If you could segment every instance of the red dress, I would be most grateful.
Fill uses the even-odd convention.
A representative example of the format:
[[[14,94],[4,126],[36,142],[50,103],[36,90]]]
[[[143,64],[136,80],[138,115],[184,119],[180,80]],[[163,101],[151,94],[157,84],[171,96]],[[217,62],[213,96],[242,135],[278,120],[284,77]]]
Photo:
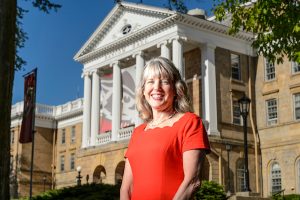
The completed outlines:
[[[210,149],[207,135],[201,119],[196,115],[192,113],[185,113],[179,120],[174,123],[172,127],[167,126],[167,127],[144,130],[146,128],[146,124],[142,124],[135,129],[132,135],[125,157],[127,157],[131,166],[133,177],[133,183],[132,200],[171,200],[174,196],[183,180],[184,176],[183,167],[183,152],[193,149]]]

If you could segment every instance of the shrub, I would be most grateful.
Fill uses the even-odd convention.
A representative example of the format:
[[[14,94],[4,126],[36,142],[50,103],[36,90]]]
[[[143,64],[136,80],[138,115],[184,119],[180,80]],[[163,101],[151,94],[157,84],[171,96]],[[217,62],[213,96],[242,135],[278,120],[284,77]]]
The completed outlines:
[[[277,196],[272,196],[272,199],[275,200],[300,200],[300,195],[298,194],[289,194],[291,195]]]
[[[40,195],[32,197],[33,200],[96,200],[94,199],[101,200],[118,200],[119,198],[119,190],[120,186],[116,185],[100,184],[96,184],[92,183],[94,184],[86,184],[81,186],[77,186],[48,191]]]
[[[202,181],[201,187],[196,191],[194,198],[194,200],[227,200],[226,195],[222,186],[212,181]]]

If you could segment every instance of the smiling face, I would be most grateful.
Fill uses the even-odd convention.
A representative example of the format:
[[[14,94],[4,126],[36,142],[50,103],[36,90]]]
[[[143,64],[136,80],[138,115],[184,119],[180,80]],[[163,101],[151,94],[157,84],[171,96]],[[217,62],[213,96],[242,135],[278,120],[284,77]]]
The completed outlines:
[[[173,108],[174,94],[175,96],[174,88],[171,82],[166,78],[156,76],[154,77],[150,77],[145,80],[144,90],[143,94],[146,100],[151,107],[153,111],[164,111],[169,110]]]
[[[174,96],[176,95],[174,83],[174,77],[170,67],[164,66],[163,63],[156,62],[151,64],[146,67],[144,71],[143,82],[143,94],[145,99],[150,106],[153,111],[167,111],[173,109]],[[164,64],[167,65],[165,62]]]

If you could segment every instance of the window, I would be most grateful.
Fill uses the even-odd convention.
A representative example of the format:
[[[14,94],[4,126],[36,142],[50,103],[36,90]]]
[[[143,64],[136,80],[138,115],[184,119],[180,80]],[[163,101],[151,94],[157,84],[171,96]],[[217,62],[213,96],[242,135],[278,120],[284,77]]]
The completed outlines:
[[[11,133],[11,144],[14,144],[15,134],[14,130],[12,130]]]
[[[65,169],[65,157],[66,156],[62,155],[60,157],[60,170],[62,173]]]
[[[234,100],[232,104],[233,120],[233,124],[240,125],[241,125],[241,120],[240,109],[239,104],[237,100]]]
[[[281,191],[281,169],[278,163],[276,162],[272,164],[271,171],[271,192],[274,193]]]
[[[292,66],[292,74],[299,73],[300,71],[300,64],[296,62],[293,61],[291,62]]]
[[[132,25],[130,24],[126,24],[121,30],[122,34],[125,35],[129,33],[132,29]]]
[[[267,124],[268,126],[272,125],[277,124],[277,100],[275,99],[269,99],[271,100],[267,100]]]
[[[294,94],[294,106],[295,112],[294,110],[295,115],[295,119],[298,120],[300,119],[300,93],[296,94]]]
[[[237,80],[241,80],[240,64],[240,56],[235,54],[231,54],[231,66],[232,78]]]
[[[74,143],[75,141],[76,135],[76,131],[75,126],[72,126],[71,133],[71,143]]]
[[[61,142],[61,144],[65,144],[66,134],[65,129],[62,129]]]
[[[70,170],[75,170],[75,153],[71,153],[70,160]]]
[[[10,155],[10,172],[13,172],[13,167],[14,159],[13,155]]]
[[[236,172],[237,176],[237,192],[241,192],[244,191],[245,185],[245,175],[244,171],[245,171],[244,165],[244,161],[243,159],[239,159],[237,162],[237,169],[236,167],[237,173]]]
[[[270,62],[266,59],[265,60],[265,80],[267,81],[275,79],[275,67],[274,63]]]

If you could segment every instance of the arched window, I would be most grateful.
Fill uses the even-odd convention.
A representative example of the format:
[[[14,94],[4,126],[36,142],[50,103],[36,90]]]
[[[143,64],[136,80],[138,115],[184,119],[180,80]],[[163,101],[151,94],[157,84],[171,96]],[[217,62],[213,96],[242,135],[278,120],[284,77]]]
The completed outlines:
[[[237,185],[237,192],[241,192],[244,191],[245,185],[245,175],[244,170],[245,172],[244,167],[244,161],[243,159],[239,159],[237,162],[236,169]]]
[[[120,161],[122,162],[119,162],[116,168],[115,173],[115,184],[117,184],[121,185],[123,177],[124,170],[125,166],[125,161]]]
[[[100,165],[96,167],[93,174],[93,182],[96,183],[103,183],[103,181],[106,177],[106,172],[105,168],[101,165]]]
[[[281,170],[280,166],[278,162],[274,162],[271,167],[271,192],[274,193],[281,191]]]

